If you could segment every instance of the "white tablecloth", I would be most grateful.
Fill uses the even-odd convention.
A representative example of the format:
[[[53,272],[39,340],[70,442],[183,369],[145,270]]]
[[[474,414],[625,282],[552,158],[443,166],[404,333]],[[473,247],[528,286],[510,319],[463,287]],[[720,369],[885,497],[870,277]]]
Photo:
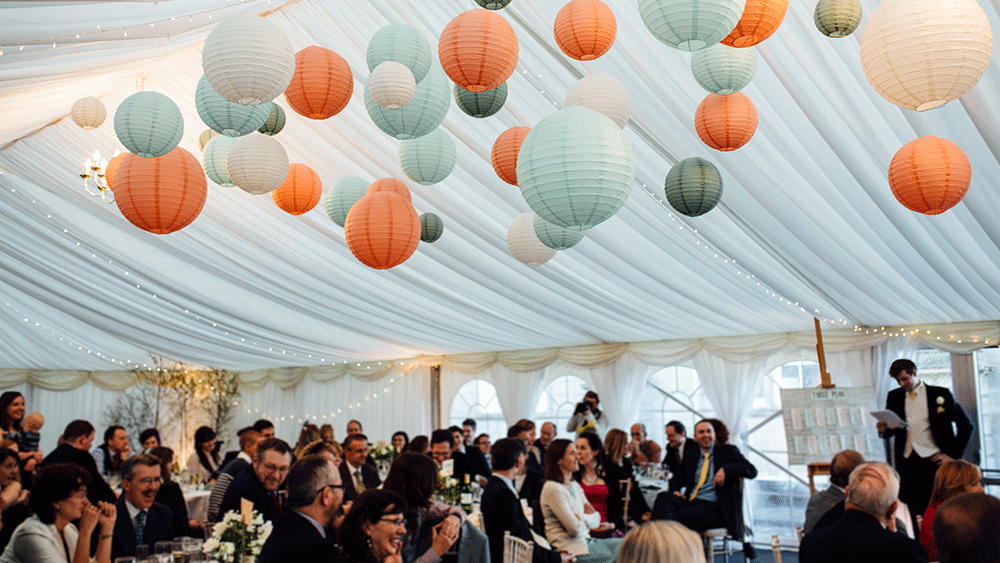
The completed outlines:
[[[188,518],[192,520],[197,520],[203,522],[207,521],[207,513],[211,491],[209,490],[184,490],[183,492],[188,512]]]

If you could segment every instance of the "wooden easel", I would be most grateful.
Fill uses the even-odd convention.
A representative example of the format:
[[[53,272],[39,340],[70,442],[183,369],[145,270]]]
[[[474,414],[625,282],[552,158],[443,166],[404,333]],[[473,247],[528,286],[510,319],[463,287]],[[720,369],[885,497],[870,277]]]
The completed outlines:
[[[814,324],[817,341],[816,347],[821,377],[821,383],[820,387],[826,389],[835,387],[831,380],[831,376],[827,371],[821,328],[819,319],[814,317]],[[831,463],[811,463],[807,465],[810,493],[815,495],[814,476],[819,475],[829,475]]]

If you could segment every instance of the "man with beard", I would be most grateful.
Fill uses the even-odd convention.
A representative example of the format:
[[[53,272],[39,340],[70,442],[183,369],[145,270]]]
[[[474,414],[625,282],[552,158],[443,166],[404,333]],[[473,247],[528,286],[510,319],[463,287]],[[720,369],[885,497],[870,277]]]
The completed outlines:
[[[226,492],[219,509],[220,517],[230,510],[240,511],[241,507],[240,499],[245,498],[254,504],[253,509],[259,512],[265,521],[275,521],[279,515],[279,508],[276,500],[275,493],[287,475],[291,461],[291,448],[285,441],[275,438],[269,438],[260,441],[257,446],[257,451],[253,464],[235,477]]]

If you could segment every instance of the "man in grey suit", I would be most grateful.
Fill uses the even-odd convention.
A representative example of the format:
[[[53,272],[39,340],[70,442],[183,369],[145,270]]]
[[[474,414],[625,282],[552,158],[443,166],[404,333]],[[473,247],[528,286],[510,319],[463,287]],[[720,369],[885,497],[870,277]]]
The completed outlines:
[[[854,450],[845,450],[835,454],[831,462],[830,484],[827,489],[817,492],[811,496],[807,505],[803,530],[807,534],[812,532],[820,518],[829,510],[836,505],[845,501],[845,491],[851,471],[865,461],[862,455]]]

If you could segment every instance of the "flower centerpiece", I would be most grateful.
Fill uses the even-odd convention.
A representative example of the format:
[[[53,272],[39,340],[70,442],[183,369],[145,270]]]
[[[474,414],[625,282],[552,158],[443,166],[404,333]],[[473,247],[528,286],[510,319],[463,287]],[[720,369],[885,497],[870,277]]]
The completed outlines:
[[[461,488],[458,480],[444,469],[438,472],[438,487],[432,496],[434,499],[449,505],[456,506],[460,505]]]
[[[215,560],[221,563],[254,563],[272,530],[272,522],[265,522],[261,514],[256,511],[251,511],[243,515],[233,509],[224,515],[223,520],[217,523],[213,528],[211,537],[206,540],[203,547],[203,551],[212,555]]]
[[[390,465],[399,454],[395,447],[381,440],[371,447],[369,454],[375,462],[377,468],[379,472],[380,478],[384,480],[389,470]]]

